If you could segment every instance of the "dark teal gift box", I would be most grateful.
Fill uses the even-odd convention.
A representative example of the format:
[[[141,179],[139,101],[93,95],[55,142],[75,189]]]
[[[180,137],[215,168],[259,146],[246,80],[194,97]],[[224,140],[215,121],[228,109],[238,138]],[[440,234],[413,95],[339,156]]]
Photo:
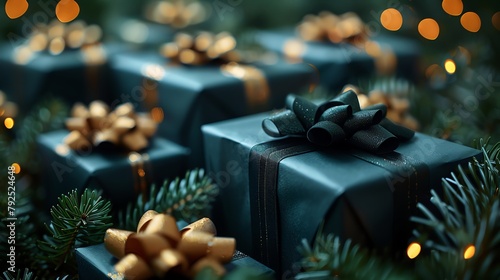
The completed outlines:
[[[136,198],[138,194],[146,192],[151,184],[162,185],[165,179],[171,179],[184,174],[189,154],[188,150],[172,142],[156,137],[151,138],[148,148],[137,153],[102,151],[104,150],[76,151],[70,150],[67,146],[62,144],[64,138],[68,135],[68,131],[64,130],[40,135],[37,141],[41,162],[46,202],[49,207],[57,203],[57,197],[76,188],[80,193],[86,187],[102,190],[102,194],[112,202],[115,210],[123,208]]]
[[[411,235],[409,217],[417,213],[416,203],[429,204],[431,187],[439,191],[442,177],[448,176],[457,164],[464,163],[473,157],[480,155],[480,151],[418,133],[409,142],[404,142],[392,153],[383,156],[373,155],[353,148],[337,149],[319,149],[315,151],[301,151],[303,140],[294,138],[276,139],[267,135],[260,126],[269,113],[252,116],[204,126],[203,130],[206,149],[206,169],[219,185],[221,191],[213,209],[213,218],[221,235],[233,236],[238,240],[246,240],[238,244],[240,250],[282,274],[301,258],[296,249],[303,238],[312,242],[321,224],[325,233],[334,233],[342,238],[351,238],[354,242],[377,248],[405,249]]]
[[[367,78],[377,75],[377,64],[374,58],[365,51],[350,44],[344,43],[335,44],[330,42],[310,41],[303,41],[297,36],[293,30],[287,29],[282,30],[258,32],[255,36],[256,41],[269,50],[274,51],[282,55],[289,56],[293,53],[293,56],[298,55],[297,59],[302,60],[307,63],[314,65],[319,73],[321,85],[326,88],[335,91],[350,83],[354,84],[358,84],[360,79]],[[417,42],[409,39],[382,34],[377,35],[369,39],[377,43],[381,50],[390,54],[386,59],[381,59],[382,63],[391,63],[390,61],[395,58],[396,66],[392,74],[399,77],[412,81],[418,81],[418,68],[420,52]]]
[[[118,260],[110,254],[102,244],[97,245],[86,247],[76,249],[76,255],[79,277],[80,280],[96,280],[121,279],[117,273],[115,272],[113,267]],[[268,276],[264,279],[272,278],[274,275],[274,271],[243,254],[237,252],[230,263],[226,264],[225,267],[229,273],[239,267],[245,267],[251,269],[253,275]]]
[[[16,102],[22,110],[27,110],[38,101],[48,95],[60,98],[70,104],[78,101],[86,103],[98,99],[111,103],[113,97],[108,62],[110,55],[123,49],[123,47],[117,45],[103,46],[74,50],[68,49],[57,55],[53,55],[45,51],[41,52],[30,52],[26,47],[7,44],[2,44],[0,48],[0,85],[0,89],[6,93],[11,101]]]
[[[118,99],[122,102],[132,102],[140,105],[147,110],[152,110],[153,116],[161,115],[163,121],[159,127],[158,135],[190,148],[192,152],[190,166],[203,166],[203,149],[201,125],[270,110],[281,107],[288,93],[309,86],[314,80],[316,72],[307,64],[291,64],[279,61],[271,65],[263,64],[252,65],[262,73],[269,90],[248,91],[246,86],[257,88],[266,87],[259,78],[249,82],[227,73],[221,69],[221,65],[189,66],[175,65],[155,52],[117,54],[112,61],[115,83],[118,87]]]

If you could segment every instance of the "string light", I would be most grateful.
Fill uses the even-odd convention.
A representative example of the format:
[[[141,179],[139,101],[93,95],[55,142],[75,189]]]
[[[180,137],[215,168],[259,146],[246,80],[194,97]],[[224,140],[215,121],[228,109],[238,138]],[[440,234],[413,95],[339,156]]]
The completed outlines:
[[[19,174],[21,172],[21,168],[19,164],[18,163],[14,163],[11,165],[14,169],[14,173],[17,174]]]
[[[450,15],[454,16],[458,16],[462,13],[463,9],[463,4],[461,0],[443,0],[442,5],[443,10]]]
[[[400,12],[397,10],[393,8],[389,8],[385,10],[384,10],[381,15],[380,17],[380,21],[384,28],[391,31],[396,31],[400,29],[403,23],[403,18]]]
[[[430,18],[426,18],[426,19],[421,20],[419,24],[418,25],[418,30],[421,36],[429,40],[436,40],[439,35],[440,29],[438,24],[434,19]]]
[[[75,0],[60,0],[55,9],[57,18],[62,22],[65,23],[69,22],[75,19],[78,15],[80,11],[79,5],[77,4]]]
[[[468,31],[473,32],[477,32],[480,30],[481,26],[481,22],[480,18],[476,13],[472,12],[468,12],[463,14],[460,20],[461,25]]]
[[[472,259],[470,258],[474,257],[475,253],[475,246],[471,245],[469,246],[468,246],[464,253],[464,259]]]
[[[20,17],[25,14],[29,6],[27,0],[7,0],[6,4],[5,5],[5,9],[7,16],[11,19],[15,19]]]
[[[409,245],[407,250],[407,254],[410,259],[414,259],[420,254],[421,250],[421,245],[415,242]]]
[[[456,66],[455,62],[451,59],[447,59],[444,64],[445,70],[450,74],[454,74],[456,71]]]
[[[4,124],[7,129],[12,129],[14,126],[14,121],[13,119],[9,117],[8,119],[7,117],[4,121]]]

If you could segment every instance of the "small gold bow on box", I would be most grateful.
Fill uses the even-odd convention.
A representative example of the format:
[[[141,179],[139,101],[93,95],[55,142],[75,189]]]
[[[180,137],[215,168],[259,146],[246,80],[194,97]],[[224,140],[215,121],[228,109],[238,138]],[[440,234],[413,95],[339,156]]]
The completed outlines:
[[[88,25],[82,21],[76,21],[66,24],[56,21],[54,21],[49,24],[41,24],[37,25],[33,33],[28,39],[27,44],[31,50],[35,52],[40,51],[47,51],[55,55],[62,53],[66,49],[77,49],[84,48],[98,44],[102,36],[102,29],[97,25]]]
[[[157,128],[157,124],[150,116],[136,113],[132,104],[128,103],[123,104],[110,111],[108,106],[104,103],[100,101],[94,101],[87,107],[79,103],[75,104],[72,110],[72,117],[66,120],[66,127],[71,131],[64,141],[70,148],[76,150],[89,149],[106,143],[110,143],[117,147],[122,147],[129,151],[138,151],[148,147],[148,139],[152,137],[156,132]]]
[[[359,17],[354,13],[350,12],[340,15],[336,15],[328,11],[324,11],[316,15],[306,15],[297,28],[300,37],[307,41],[324,41],[328,40],[334,43],[346,42],[355,45],[363,45],[368,38],[367,27]]]
[[[115,266],[115,270],[127,279],[147,279],[154,276],[163,277],[167,274],[180,275],[188,277],[193,277],[201,270],[208,267],[212,268],[217,275],[223,275],[226,269],[221,265],[230,261],[235,251],[235,238],[228,238],[216,237],[216,228],[212,221],[207,218],[201,219],[179,230],[173,217],[165,214],[160,214],[150,209],[140,219],[136,232],[114,229],[108,229],[104,240],[105,246],[110,253],[120,260]]]
[[[16,104],[8,101],[6,96],[4,92],[0,90],[0,120],[1,120],[3,124],[4,122],[6,127],[11,126],[6,123],[5,124],[5,120],[9,118],[11,119],[17,116],[18,108]]]
[[[174,61],[189,65],[201,65],[216,61],[229,62],[235,62],[240,60],[240,54],[235,50],[236,46],[236,40],[232,35],[226,32],[222,32],[218,34],[214,34],[209,32],[201,32],[195,36],[184,33],[180,33],[176,35],[173,42],[166,43],[161,47],[160,51],[162,55]]]
[[[352,90],[357,94],[361,109],[378,104],[384,104],[387,108],[387,118],[396,123],[402,125],[417,132],[420,126],[418,121],[409,113],[410,103],[407,97],[402,93],[389,93],[385,91],[377,89],[371,91],[367,94],[363,93],[358,87],[351,85],[347,85],[343,91]]]
[[[197,1],[175,0],[169,1],[156,1],[147,6],[146,10],[145,17],[150,20],[157,23],[169,25],[175,28],[181,28],[203,22],[207,17],[206,8],[201,3]]]

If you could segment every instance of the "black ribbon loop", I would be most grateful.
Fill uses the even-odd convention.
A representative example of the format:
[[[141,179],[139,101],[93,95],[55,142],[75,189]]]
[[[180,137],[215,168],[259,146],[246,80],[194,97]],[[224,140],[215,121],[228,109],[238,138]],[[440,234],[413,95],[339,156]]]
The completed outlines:
[[[286,102],[286,110],[265,119],[262,124],[263,130],[272,137],[293,136],[299,136],[307,138],[313,144],[326,147],[337,145],[346,144],[377,154],[385,154],[393,151],[399,146],[400,142],[411,139],[414,135],[413,131],[393,123],[386,118],[387,108],[381,103],[362,110],[355,92],[348,90],[331,100],[319,105],[298,96],[288,95]]]

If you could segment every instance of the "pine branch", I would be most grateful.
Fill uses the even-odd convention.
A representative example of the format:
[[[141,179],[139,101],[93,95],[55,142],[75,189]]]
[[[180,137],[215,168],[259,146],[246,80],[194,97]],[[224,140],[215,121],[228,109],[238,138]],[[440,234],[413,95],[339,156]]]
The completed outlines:
[[[352,244],[351,239],[342,243],[339,237],[336,237],[332,234],[325,236],[320,233],[314,242],[313,248],[308,244],[307,240],[303,240],[301,245],[298,249],[302,256],[301,265],[305,271],[298,274],[295,279],[412,279],[412,274],[405,274],[397,269],[393,264],[383,261],[367,250],[357,245]]]
[[[0,276],[0,280],[36,280],[37,278],[34,274],[33,272],[26,268],[23,272],[20,268],[15,276],[14,276],[8,271],[3,272],[3,276],[4,277]]]
[[[158,190],[154,185],[151,188],[149,196],[146,202],[143,202],[142,194],[138,197],[136,202],[128,205],[126,211],[119,213],[119,227],[123,229],[136,230],[138,222],[143,214],[149,210],[154,210],[158,212],[163,212],[172,215],[178,220],[183,220],[187,222],[191,222],[206,215],[211,203],[212,203],[218,193],[217,185],[213,183],[211,179],[204,174],[204,170],[198,170],[188,171],[183,179],[177,178],[169,183],[168,179]]]
[[[106,229],[112,226],[110,213],[111,207],[111,203],[101,198],[96,191],[85,189],[79,200],[76,189],[67,195],[63,195],[58,198],[59,203],[51,208],[52,222],[46,227],[50,235],[43,237],[45,238],[37,243],[43,254],[42,255],[49,265],[53,266],[54,270],[58,270],[63,264],[70,263],[70,267],[74,267],[74,249],[77,247],[87,246],[97,244],[102,242]]]
[[[481,162],[474,158],[465,169],[459,166],[457,172],[451,174],[451,178],[442,179],[444,192],[442,199],[433,189],[431,201],[437,211],[433,212],[421,204],[417,207],[422,211],[423,217],[412,217],[411,220],[422,225],[424,229],[423,233],[415,230],[415,234],[426,247],[437,252],[442,252],[451,255],[458,267],[455,271],[460,279],[491,279],[500,277],[500,269],[497,265],[500,261],[500,202],[499,197],[500,175],[500,142],[488,150],[486,150],[487,143],[481,143],[484,158]],[[427,232],[432,233],[431,238],[427,238]]]

